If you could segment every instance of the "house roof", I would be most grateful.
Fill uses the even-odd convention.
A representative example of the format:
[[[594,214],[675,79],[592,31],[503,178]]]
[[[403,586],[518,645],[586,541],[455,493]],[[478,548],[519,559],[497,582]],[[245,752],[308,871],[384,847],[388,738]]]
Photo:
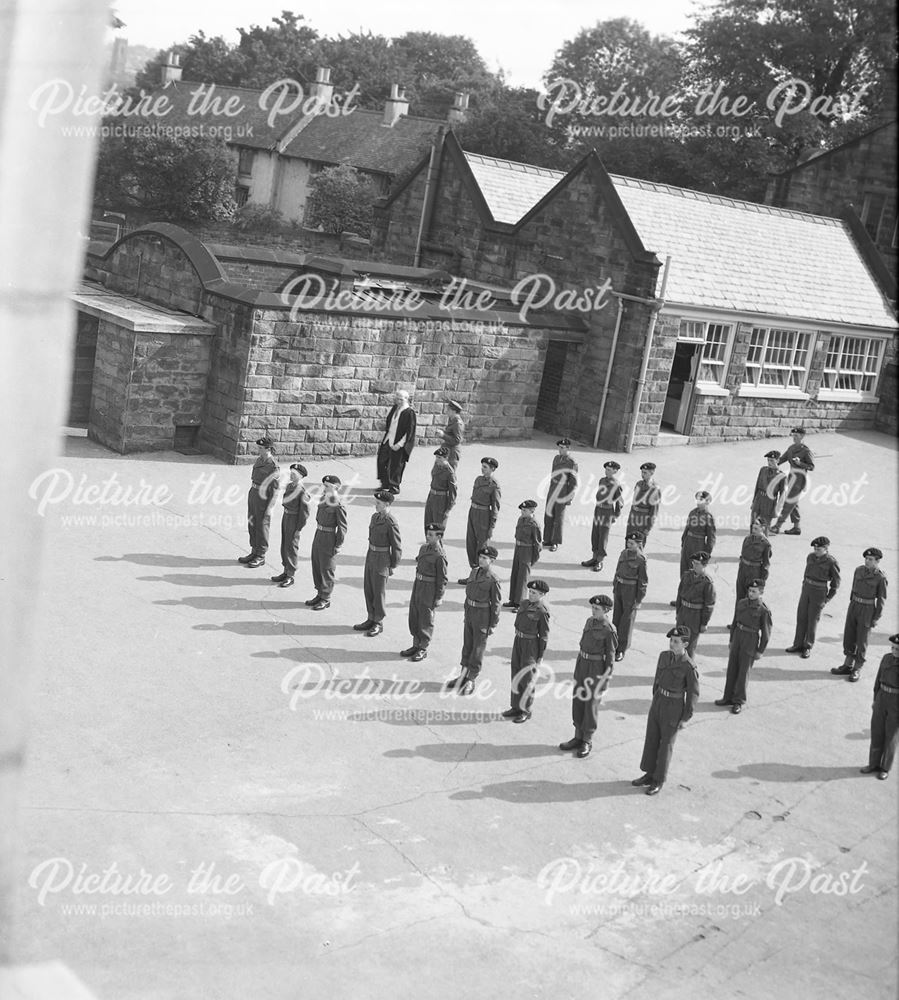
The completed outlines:
[[[482,192],[494,219],[499,222],[515,223],[524,215],[566,176],[565,172],[466,152],[464,156]]]
[[[283,149],[285,156],[333,165],[346,164],[362,170],[395,175],[419,160],[427,150],[433,137],[446,123],[436,119],[402,115],[393,126],[384,126],[382,112],[357,109],[344,116],[319,115],[311,119]]]

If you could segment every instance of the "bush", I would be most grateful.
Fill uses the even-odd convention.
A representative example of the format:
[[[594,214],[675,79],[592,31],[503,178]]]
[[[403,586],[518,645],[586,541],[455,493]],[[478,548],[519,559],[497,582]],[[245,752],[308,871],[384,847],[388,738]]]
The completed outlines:
[[[373,205],[379,196],[375,183],[363,174],[347,165],[323,169],[312,181],[308,215],[310,225],[319,226],[327,233],[352,232],[366,238],[370,238],[373,214]]]

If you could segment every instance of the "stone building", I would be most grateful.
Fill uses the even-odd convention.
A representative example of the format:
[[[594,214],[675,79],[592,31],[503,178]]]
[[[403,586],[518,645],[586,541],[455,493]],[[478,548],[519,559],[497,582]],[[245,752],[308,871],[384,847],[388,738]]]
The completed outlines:
[[[581,316],[589,331],[580,341],[557,339],[547,353],[535,423],[537,427],[617,450],[678,440],[699,442],[778,435],[799,421],[812,429],[865,428],[894,421],[896,326],[889,276],[864,228],[847,219],[823,217],[608,174],[594,152],[567,173],[466,153],[451,134],[377,210],[372,253],[382,260],[443,269],[469,280],[519,288],[519,300],[539,281],[550,297],[542,306]]]

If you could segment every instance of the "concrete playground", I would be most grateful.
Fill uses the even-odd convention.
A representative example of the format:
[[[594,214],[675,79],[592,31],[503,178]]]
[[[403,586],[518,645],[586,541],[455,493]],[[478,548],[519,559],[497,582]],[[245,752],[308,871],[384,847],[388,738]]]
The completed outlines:
[[[31,486],[35,517],[46,518],[40,646],[44,667],[36,697],[24,798],[16,961],[64,961],[100,1000],[291,1000],[323,998],[616,1000],[620,998],[894,998],[897,986],[897,777],[865,777],[873,675],[897,627],[897,441],[870,432],[809,436],[817,464],[798,537],[776,536],[767,599],[775,620],[770,650],[752,671],[748,706],[738,717],[712,704],[722,694],[739,546],[748,529],[749,496],[766,449],[788,446],[788,437],[701,447],[659,447],[616,456],[631,487],[642,462],[653,459],[667,501],[647,546],[649,588],[627,657],[616,666],[591,757],[580,761],[556,746],[570,737],[571,676],[591,594],[608,593],[626,518],[615,524],[604,572],[586,571],[593,494],[605,454],[574,445],[583,484],[557,553],[544,552],[536,572],[550,584],[551,634],[533,719],[521,726],[500,719],[508,700],[513,615],[507,611],[490,639],[481,685],[469,699],[442,690],[460,662],[466,504],[481,455],[495,455],[504,502],[494,537],[505,600],[519,503],[546,482],[554,440],[466,444],[446,539],[450,579],[428,660],[412,665],[397,654],[410,643],[406,617],[433,449],[416,448],[395,506],[404,542],[403,562],[389,583],[384,634],[368,639],[350,627],[366,618],[361,585],[375,458],[308,462],[310,484],[333,471],[352,484],[348,532],[331,609],[311,613],[310,527],[303,533],[297,586],[277,589],[279,506],[266,567],[249,571],[235,560],[248,551],[244,507],[250,469],[170,453],[121,457],[79,437],[67,437],[57,465]],[[697,652],[702,700],[678,740],[668,782],[654,799],[629,784],[637,776],[655,664],[673,620],[682,523],[699,488],[711,490],[719,537],[711,565],[719,604]],[[859,684],[834,677],[853,569],[868,545],[880,546],[892,592]],[[843,570],[843,587],[826,609],[810,660],[787,655],[809,542],[823,532]]]

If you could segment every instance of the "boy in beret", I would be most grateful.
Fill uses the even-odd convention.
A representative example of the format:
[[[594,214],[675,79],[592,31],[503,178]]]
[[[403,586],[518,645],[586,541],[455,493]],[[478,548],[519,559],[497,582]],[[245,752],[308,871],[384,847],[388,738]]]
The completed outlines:
[[[604,475],[599,481],[596,494],[591,539],[592,557],[580,564],[597,572],[601,571],[606,557],[610,527],[619,517],[623,508],[622,489],[618,477],[621,465],[612,459],[604,463]]]
[[[502,606],[517,610],[522,600],[532,567],[536,564],[540,557],[542,540],[540,529],[533,514],[538,504],[533,500],[525,500],[518,506],[521,513],[515,528],[515,547],[510,581],[509,600]]]
[[[492,537],[500,507],[501,497],[501,488],[493,476],[499,464],[493,457],[484,457],[481,461],[481,474],[474,479],[466,535],[466,549],[470,568],[474,569],[478,565],[479,551]],[[459,584],[467,584],[469,577],[459,579]]]
[[[618,644],[614,661],[621,661],[630,645],[636,613],[639,609],[646,594],[648,583],[645,557],[642,551],[643,535],[638,532],[630,532],[626,537],[625,548],[620,555],[616,567],[613,585],[613,622],[618,638]]]
[[[870,631],[876,627],[882,615],[887,593],[887,578],[878,566],[883,555],[881,550],[871,546],[863,552],[864,564],[855,569],[845,623],[843,637],[844,662],[840,667],[831,669],[831,673],[838,675],[847,675],[849,681],[855,682],[859,680],[860,672],[865,662]]]
[[[536,672],[542,661],[546,649],[548,638],[550,613],[543,602],[549,588],[546,582],[538,579],[527,583],[527,599],[521,605],[515,617],[515,637],[513,642],[511,662],[511,707],[502,714],[503,718],[511,718],[514,723],[523,723],[531,719]]]
[[[460,460],[460,449],[464,439],[464,423],[461,417],[463,406],[458,400],[448,399],[447,403],[450,413],[447,425],[443,433],[443,443],[447,450],[447,461],[455,473]]]
[[[653,477],[656,470],[656,464],[652,462],[645,462],[640,466],[641,478],[635,485],[631,507],[629,513],[626,532],[629,534],[638,532],[642,535],[644,548],[650,532],[655,522],[661,502],[661,492],[655,483]]]
[[[293,585],[298,563],[298,553],[300,532],[307,523],[310,512],[310,500],[302,481],[307,474],[305,465],[294,463],[289,466],[290,478],[282,500],[283,510],[281,525],[281,557],[283,569],[281,574],[271,577],[272,582],[278,582],[280,588],[287,588]]]
[[[887,778],[893,762],[899,738],[899,633],[889,636],[891,651],[882,658],[874,683],[874,700],[872,705],[871,730],[868,766],[861,769],[861,773],[876,773],[878,778],[883,780]]]
[[[714,516],[708,509],[712,495],[706,491],[700,491],[695,494],[696,505],[688,514],[686,524],[681,537],[681,551],[680,570],[681,576],[691,567],[692,557],[696,552],[702,551],[711,556],[716,542],[716,526]]]
[[[792,429],[793,443],[777,458],[778,465],[787,464],[789,468],[785,489],[784,504],[777,521],[770,529],[771,533],[777,534],[789,515],[792,526],[784,535],[801,535],[800,523],[801,517],[798,505],[807,484],[807,474],[815,469],[813,454],[804,442],[806,431],[804,427],[799,426]]]
[[[478,566],[474,567],[466,583],[464,611],[464,629],[460,676],[448,682],[446,688],[456,688],[461,695],[472,695],[481,669],[487,638],[498,625],[501,600],[500,584],[491,567],[499,554],[493,546],[485,545],[477,553]]]
[[[835,595],[840,585],[840,567],[836,560],[828,551],[830,540],[824,536],[819,536],[812,541],[813,553],[807,557],[802,588],[797,609],[796,626],[793,644],[785,650],[789,653],[799,653],[802,658],[808,658],[815,641],[817,624],[824,607]]]
[[[427,651],[433,636],[435,610],[442,601],[447,581],[447,559],[442,543],[443,529],[440,524],[433,522],[426,525],[425,536],[426,540],[416,558],[416,571],[409,606],[409,629],[412,636],[412,646],[402,651],[400,655],[408,658],[413,662],[419,662],[427,658]]]
[[[738,600],[732,624],[724,693],[722,698],[715,701],[716,706],[730,706],[732,714],[739,714],[746,702],[749,670],[762,656],[768,644],[772,627],[772,614],[762,599],[765,583],[762,579],[753,579],[748,586],[747,596]]]
[[[758,473],[751,507],[751,521],[757,520],[761,522],[766,534],[769,527],[776,514],[778,502],[785,489],[786,476],[779,471],[778,464],[780,454],[776,449],[765,453],[766,465],[761,468]]]
[[[354,630],[364,632],[367,637],[378,636],[383,630],[382,621],[386,615],[385,606],[387,578],[393,574],[402,554],[400,532],[396,518],[389,512],[394,496],[389,490],[379,490],[374,493],[375,511],[370,520],[369,531],[369,541],[364,568],[363,589],[366,606],[366,621],[353,626]]]
[[[345,538],[347,527],[346,511],[342,504],[339,489],[341,482],[337,475],[329,474],[322,478],[323,492],[316,509],[316,528],[310,556],[316,595],[305,602],[314,611],[320,611],[330,607],[330,598],[335,581],[336,556]]]
[[[575,751],[578,758],[586,758],[592,750],[592,742],[598,723],[598,714],[603,695],[609,684],[613,671],[618,642],[616,629],[609,619],[614,602],[606,595],[596,595],[590,599],[591,615],[584,625],[574,672],[574,684],[572,692],[572,718],[575,730],[574,738],[558,745],[562,751]]]
[[[256,568],[264,564],[269,542],[271,512],[280,483],[280,470],[274,458],[274,443],[270,437],[264,436],[256,440],[258,455],[251,470],[251,486],[248,493],[247,514],[247,523],[251,552],[247,555],[237,560],[248,568]]]
[[[705,632],[715,606],[716,594],[713,583],[707,572],[709,557],[708,553],[701,551],[693,554],[691,560],[691,567],[681,578],[676,602],[676,624],[682,626],[686,626],[690,634],[688,639],[687,652],[690,657],[694,656],[699,634]]]
[[[648,717],[642,758],[640,766],[644,774],[630,783],[636,787],[647,786],[646,795],[657,795],[665,782],[678,731],[692,718],[699,696],[699,676],[695,665],[687,652],[687,646],[691,637],[689,627],[679,625],[668,632],[669,649],[659,655],[652,689],[653,697]]]
[[[764,522],[759,518],[751,523],[749,535],[743,538],[736,582],[736,598],[737,602],[746,597],[750,583],[754,580],[759,580],[764,584],[768,579],[772,546],[764,531]]]
[[[445,531],[448,514],[455,504],[457,496],[457,483],[455,473],[448,460],[448,450],[443,446],[434,451],[435,460],[432,468],[430,488],[425,504],[424,523],[437,523],[442,525]]]
[[[545,510],[543,538],[545,547],[554,552],[562,542],[565,509],[574,500],[578,484],[578,465],[569,454],[571,443],[568,438],[562,438],[557,441],[558,453],[553,459]]]

